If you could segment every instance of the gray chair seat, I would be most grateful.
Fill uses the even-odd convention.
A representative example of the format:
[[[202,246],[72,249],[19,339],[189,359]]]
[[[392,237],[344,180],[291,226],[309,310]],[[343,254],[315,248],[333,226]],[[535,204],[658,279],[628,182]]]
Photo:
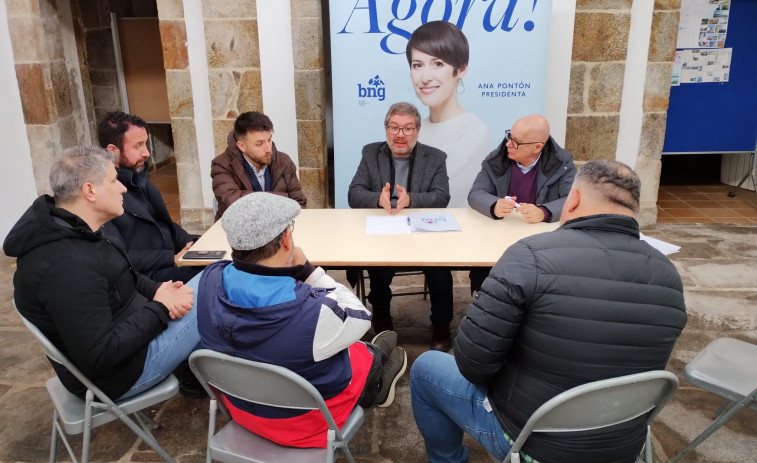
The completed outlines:
[[[715,421],[690,443],[668,461],[674,463],[691,451],[741,410],[748,407],[757,410],[757,345],[730,338],[717,338],[709,344],[685,367],[684,376],[690,383],[726,399],[726,401],[715,414]]]
[[[520,452],[530,435],[536,432],[572,432],[603,428],[625,422],[641,416],[645,416],[647,425],[646,443],[637,462],[652,463],[652,445],[648,426],[677,390],[678,380],[674,374],[661,370],[641,373],[587,383],[568,390],[552,398],[537,409],[531,416],[516,439],[504,462],[521,463]]]
[[[340,454],[350,463],[355,462],[347,446],[363,422],[364,414],[361,407],[356,406],[342,428],[338,428],[323,398],[313,385],[300,376],[284,367],[242,359],[206,349],[201,349],[193,352],[189,359],[190,367],[210,397],[207,455],[207,463],[216,460],[227,463],[265,463],[269,462],[308,463],[322,462],[333,463]],[[249,402],[283,408],[309,410],[319,410],[328,426],[326,448],[299,448],[282,446],[255,434],[233,421],[219,392]],[[224,427],[216,432],[216,417],[218,407],[229,421]]]
[[[175,463],[174,459],[157,443],[150,430],[158,425],[141,411],[174,396],[179,392],[178,380],[172,375],[156,386],[125,400],[115,402],[104,393],[69,360],[60,351],[39,329],[19,312],[14,300],[13,305],[25,326],[41,344],[45,353],[49,359],[62,365],[70,372],[87,388],[85,400],[81,399],[68,391],[56,376],[46,381],[46,387],[54,406],[50,454],[50,463],[55,461],[58,436],[62,440],[72,460],[77,463],[72,447],[65,434],[82,434],[82,446],[81,463],[87,463],[89,459],[91,431],[94,428],[115,420],[121,421],[165,460],[170,463]],[[132,413],[136,416],[137,422],[128,417]]]

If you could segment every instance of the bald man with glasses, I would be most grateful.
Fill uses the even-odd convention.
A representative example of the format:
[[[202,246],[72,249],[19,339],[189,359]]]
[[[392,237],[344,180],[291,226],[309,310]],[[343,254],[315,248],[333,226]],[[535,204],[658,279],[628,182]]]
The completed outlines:
[[[540,115],[530,115],[517,120],[510,130],[506,130],[503,142],[485,158],[468,196],[469,205],[482,214],[497,220],[508,217],[514,210],[521,213],[527,222],[532,223],[559,221],[562,209],[572,185],[576,172],[572,154],[560,146],[550,135],[550,129],[548,121]],[[471,290],[477,291],[488,273],[488,269],[471,271]]]
[[[517,120],[513,125],[511,130],[506,131],[504,141],[485,158],[468,196],[469,205],[481,213],[495,219],[507,217],[514,209],[520,212],[529,223],[559,221],[562,208],[576,173],[572,154],[558,145],[550,135],[549,124],[545,118],[539,115],[530,115]]]

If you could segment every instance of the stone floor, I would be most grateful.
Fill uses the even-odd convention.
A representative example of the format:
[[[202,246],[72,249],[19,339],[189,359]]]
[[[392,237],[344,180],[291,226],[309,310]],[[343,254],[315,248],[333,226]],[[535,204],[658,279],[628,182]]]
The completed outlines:
[[[717,397],[692,386],[682,379],[682,369],[712,338],[729,336],[757,343],[757,224],[664,224],[646,234],[681,245],[681,251],[671,257],[680,271],[685,285],[689,322],[674,351],[668,368],[681,378],[681,386],[673,400],[663,411],[653,425],[656,461],[665,461],[706,427],[720,402]],[[45,381],[53,372],[35,341],[24,329],[11,307],[14,260],[0,255],[0,462],[34,462],[47,460],[52,409],[44,387]],[[364,424],[352,444],[353,453],[362,463],[425,462],[425,452],[410,409],[409,387],[406,375],[398,383],[396,402],[390,408],[367,410]],[[192,400],[178,396],[153,409],[162,427],[154,433],[161,445],[181,463],[204,462],[207,415],[207,400]],[[684,459],[683,463],[757,463],[757,411],[744,410]],[[92,459],[98,461],[141,462],[158,461],[157,455],[135,438],[118,422],[94,430]],[[411,362],[426,349],[428,337],[428,303],[418,296],[396,298],[393,310],[401,344],[407,348]],[[455,327],[470,301],[466,273],[456,272],[455,277]],[[469,442],[472,462],[489,462],[488,458],[477,444]],[[403,277],[395,281],[395,286],[418,287],[423,281],[418,277]],[[64,450],[60,448],[58,458],[68,460]],[[332,272],[343,281],[344,272]]]

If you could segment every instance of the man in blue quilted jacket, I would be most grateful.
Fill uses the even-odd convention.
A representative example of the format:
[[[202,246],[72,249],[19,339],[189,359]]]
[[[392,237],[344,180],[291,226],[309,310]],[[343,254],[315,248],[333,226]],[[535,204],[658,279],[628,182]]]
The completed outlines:
[[[640,181],[631,168],[615,161],[601,160],[587,162],[577,175],[562,210],[561,225],[556,231],[527,237],[510,247],[496,263],[460,324],[454,347],[454,356],[430,351],[417,358],[411,370],[412,405],[417,425],[424,438],[430,462],[467,462],[469,454],[462,444],[463,432],[469,432],[493,455],[502,460],[532,413],[542,404],[562,392],[585,383],[647,371],[664,369],[675,343],[686,322],[682,282],[673,264],[665,256],[640,239],[638,221]],[[646,425],[643,416],[612,427],[574,433],[532,433],[521,452],[522,461],[547,463],[558,462],[635,462],[646,437]]]

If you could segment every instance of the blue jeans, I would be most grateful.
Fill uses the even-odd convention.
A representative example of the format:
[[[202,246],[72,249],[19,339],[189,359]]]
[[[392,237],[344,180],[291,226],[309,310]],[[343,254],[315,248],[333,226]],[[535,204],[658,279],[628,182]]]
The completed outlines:
[[[412,406],[416,424],[424,439],[429,463],[452,462],[467,462],[469,455],[463,444],[463,433],[467,432],[492,455],[503,461],[511,446],[504,437],[503,431],[493,412],[487,411],[484,407],[486,392],[483,386],[471,383],[462,376],[458,369],[453,356],[442,352],[434,351],[427,351],[416,360],[411,368],[410,379]]]
[[[187,283],[195,292],[193,307],[182,319],[169,321],[167,328],[150,342],[142,374],[128,391],[118,399],[121,400],[138,394],[158,384],[167,378],[181,362],[185,361],[192,352],[198,348],[200,338],[197,326],[197,289],[200,276],[199,274]]]

